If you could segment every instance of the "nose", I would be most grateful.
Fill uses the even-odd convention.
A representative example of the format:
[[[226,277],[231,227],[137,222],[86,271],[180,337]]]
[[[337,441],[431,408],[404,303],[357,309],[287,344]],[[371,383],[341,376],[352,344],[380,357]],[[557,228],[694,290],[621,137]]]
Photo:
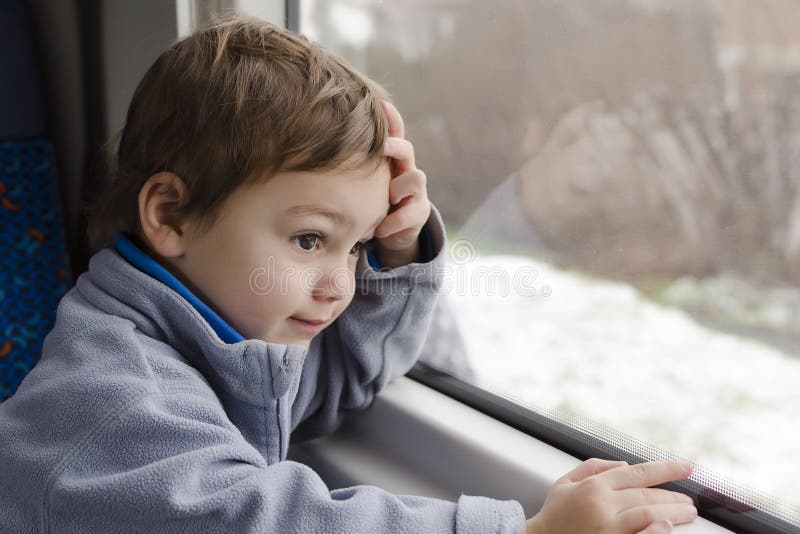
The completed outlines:
[[[339,301],[351,297],[355,289],[355,283],[354,274],[349,267],[346,262],[333,262],[321,271],[319,278],[312,291],[313,296],[316,300],[332,302]]]

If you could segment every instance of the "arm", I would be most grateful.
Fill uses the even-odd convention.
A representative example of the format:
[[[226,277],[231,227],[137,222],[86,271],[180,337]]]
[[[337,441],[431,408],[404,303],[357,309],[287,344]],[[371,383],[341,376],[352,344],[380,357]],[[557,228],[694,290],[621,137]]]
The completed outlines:
[[[292,414],[293,440],[300,441],[333,431],[341,421],[342,411],[367,408],[377,393],[392,380],[406,373],[419,357],[430,326],[434,304],[441,287],[444,271],[445,231],[438,211],[433,206],[424,230],[432,245],[433,258],[425,263],[414,263],[382,272],[372,270],[363,256],[359,262],[355,293],[352,303],[332,325],[312,341],[304,365]]]
[[[41,507],[40,527],[43,532],[146,532],[154,534],[184,532],[234,532],[246,534],[275,532],[332,533],[446,533],[475,534],[487,532],[522,534],[524,522],[522,508],[514,501],[499,501],[478,497],[462,496],[457,503],[421,497],[397,496],[369,485],[331,491],[310,468],[290,460],[267,465],[261,455],[244,440],[213,395],[198,392],[142,393],[111,413],[88,438],[68,454],[52,472]]]

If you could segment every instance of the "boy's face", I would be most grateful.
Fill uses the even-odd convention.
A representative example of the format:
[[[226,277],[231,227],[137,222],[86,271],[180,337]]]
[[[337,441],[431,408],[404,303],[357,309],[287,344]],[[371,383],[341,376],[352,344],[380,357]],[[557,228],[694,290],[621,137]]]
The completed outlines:
[[[362,243],[372,238],[374,230],[388,213],[390,171],[387,163],[376,169],[372,166],[351,170],[279,173],[265,182],[239,188],[223,204],[218,220],[205,233],[186,233],[184,254],[170,259],[188,286],[194,291],[247,339],[260,339],[272,343],[308,345],[312,337],[335,320],[350,303],[354,292],[354,272]]]

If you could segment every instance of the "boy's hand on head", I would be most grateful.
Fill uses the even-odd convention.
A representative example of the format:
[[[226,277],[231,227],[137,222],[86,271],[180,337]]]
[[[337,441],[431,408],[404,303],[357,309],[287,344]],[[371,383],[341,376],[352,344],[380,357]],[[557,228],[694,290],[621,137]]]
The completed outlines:
[[[384,154],[392,159],[389,193],[390,208],[388,214],[375,230],[376,245],[375,254],[381,266],[392,268],[419,261],[420,254],[419,235],[430,214],[431,208],[427,195],[426,176],[424,172],[416,168],[413,144],[404,138],[404,126],[402,118],[395,106],[383,99],[381,103],[388,122],[388,135],[384,147]]]
[[[685,478],[691,474],[691,466],[682,462],[672,461],[649,462],[635,465],[596,459],[590,459],[562,477],[553,485],[540,512],[526,522],[526,534],[590,533],[597,534],[654,534],[671,532],[672,525],[692,522],[698,514],[690,497],[683,494],[649,487]]]

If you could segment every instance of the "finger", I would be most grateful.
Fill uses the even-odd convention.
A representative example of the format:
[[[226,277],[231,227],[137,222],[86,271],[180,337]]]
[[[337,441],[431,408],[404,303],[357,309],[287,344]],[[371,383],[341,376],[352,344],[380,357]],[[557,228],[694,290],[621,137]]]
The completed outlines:
[[[391,180],[389,187],[390,204],[396,204],[404,198],[414,195],[418,195],[426,191],[426,176],[422,170],[414,169]]]
[[[384,238],[405,230],[415,228],[421,228],[428,219],[430,212],[430,204],[428,201],[422,202],[415,199],[389,214],[376,229],[374,235],[378,238]]]
[[[668,534],[672,532],[672,524],[667,520],[660,520],[650,524],[647,528],[638,532],[637,534]]]
[[[622,511],[627,509],[645,505],[662,504],[692,504],[693,500],[687,495],[681,493],[661,489],[649,488],[634,488],[616,491],[614,497],[618,505],[618,510]]]
[[[659,461],[638,464],[606,472],[601,475],[612,489],[641,488],[653,486],[688,477],[692,471],[691,465],[685,462],[673,461]]]
[[[384,154],[389,157],[393,158],[396,162],[395,169],[395,176],[409,171],[415,169],[415,158],[414,149],[412,143],[407,140],[397,137],[390,137],[385,139],[384,150]]]
[[[556,483],[560,483],[579,482],[587,478],[615,468],[627,466],[627,462],[621,461],[612,461],[593,458],[583,462],[577,467],[560,478]]]
[[[621,528],[619,530],[623,532],[638,532],[657,521],[668,520],[674,525],[678,525],[692,522],[697,516],[697,510],[693,505],[685,504],[663,504],[659,505],[643,506],[629,509],[622,512],[617,516],[617,522]]]
[[[388,122],[388,135],[391,137],[395,137],[404,138],[404,123],[402,117],[396,107],[390,102],[386,100],[381,100],[381,104]]]

